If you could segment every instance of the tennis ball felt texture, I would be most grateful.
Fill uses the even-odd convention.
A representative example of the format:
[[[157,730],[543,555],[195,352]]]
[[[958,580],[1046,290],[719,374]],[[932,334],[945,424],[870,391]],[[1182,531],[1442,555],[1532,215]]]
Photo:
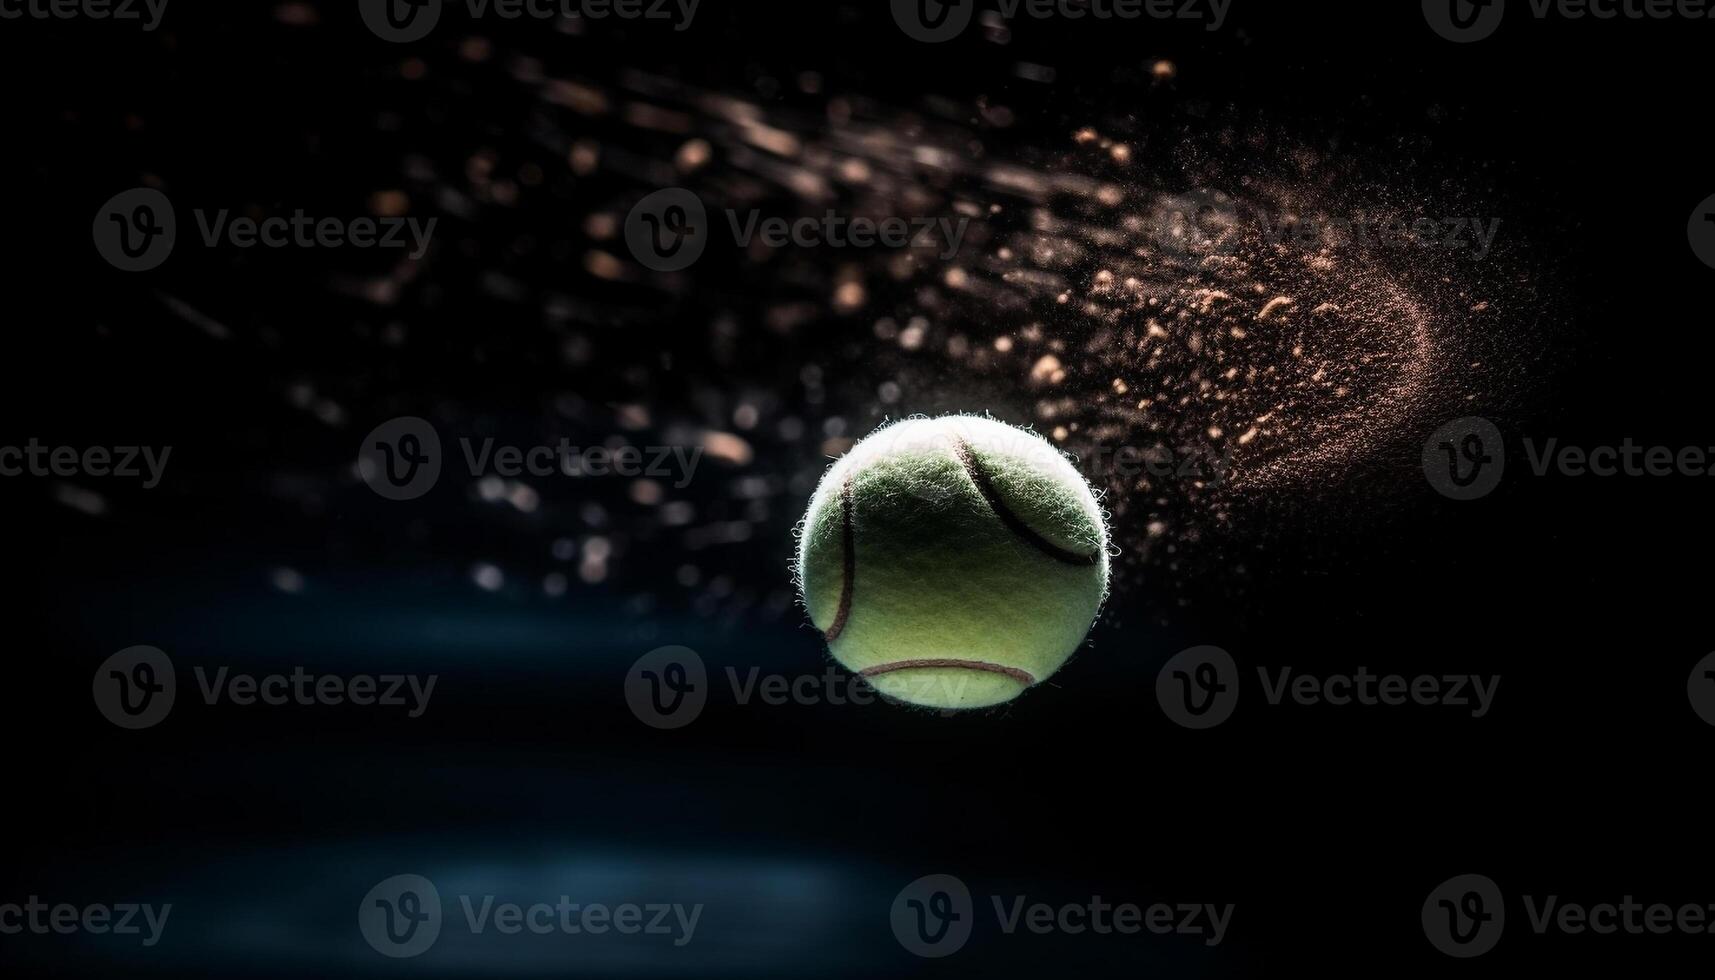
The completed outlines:
[[[1080,646],[1104,600],[1109,570],[1105,519],[1090,487],[1062,452],[1032,432],[978,416],[910,419],[878,429],[828,469],[813,497],[801,531],[797,570],[804,604],[835,659],[893,699],[934,708],[981,708],[1009,701],[1055,672]]]

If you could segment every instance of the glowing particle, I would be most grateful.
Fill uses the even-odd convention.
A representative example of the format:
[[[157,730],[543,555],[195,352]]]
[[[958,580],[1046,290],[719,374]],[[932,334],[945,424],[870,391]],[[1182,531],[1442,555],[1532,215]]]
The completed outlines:
[[[472,567],[472,580],[480,589],[490,592],[498,591],[504,584],[504,575],[498,567],[489,563],[479,563]]]
[[[1258,314],[1256,319],[1260,322],[1269,318],[1270,314],[1281,308],[1293,305],[1295,301],[1291,298],[1283,296],[1277,296],[1269,301]]]
[[[855,281],[847,281],[839,284],[834,293],[833,302],[835,309],[843,313],[849,313],[854,312],[862,307],[866,300],[866,293],[862,283]]]
[[[927,328],[927,322],[921,318],[913,318],[899,335],[899,343],[902,348],[908,350],[917,350],[922,347]]]
[[[1039,384],[1048,383],[1058,383],[1064,380],[1065,372],[1058,357],[1051,354],[1045,354],[1033,366],[1030,373],[1030,377],[1032,381]]]
[[[675,156],[675,164],[680,171],[686,173],[699,169],[708,163],[712,157],[712,150],[710,144],[704,139],[692,139],[681,145]]]
[[[717,431],[708,431],[703,434],[701,444],[706,454],[711,458],[737,466],[749,465],[754,456],[754,452],[749,442],[734,434]]]

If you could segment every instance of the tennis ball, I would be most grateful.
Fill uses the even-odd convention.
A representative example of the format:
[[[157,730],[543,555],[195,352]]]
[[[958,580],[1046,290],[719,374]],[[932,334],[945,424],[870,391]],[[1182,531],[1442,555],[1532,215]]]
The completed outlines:
[[[907,419],[878,429],[831,466],[820,481],[800,530],[797,576],[802,600],[834,658],[892,699],[934,708],[979,708],[1007,702],[1054,673],[1082,643],[1105,597],[1109,565],[1107,528],[1095,495],[1065,454],[1034,433],[980,416]]]

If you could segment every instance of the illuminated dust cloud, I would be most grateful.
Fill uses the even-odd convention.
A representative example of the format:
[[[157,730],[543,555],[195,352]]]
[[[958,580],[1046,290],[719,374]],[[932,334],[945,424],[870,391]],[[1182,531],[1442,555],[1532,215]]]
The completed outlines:
[[[1119,589],[1133,576],[1170,607],[1208,581],[1242,584],[1248,559],[1272,529],[1258,514],[1371,480],[1375,507],[1424,488],[1415,463],[1424,436],[1452,416],[1490,412],[1519,392],[1544,308],[1521,231],[1477,189],[1435,173],[1406,142],[1366,146],[1337,132],[1304,133],[1243,110],[1196,103],[1194,73],[1162,60],[1096,108],[1056,90],[1049,73],[1021,70],[992,96],[878,98],[811,72],[713,86],[633,69],[580,73],[578,58],[542,60],[472,36],[400,62],[396,85],[440,88],[435,112],[377,107],[377,132],[399,150],[400,173],[363,190],[393,212],[441,214],[440,245],[423,261],[332,277],[330,289],[356,309],[355,344],[384,343],[402,359],[446,361],[446,370],[409,376],[458,379],[472,367],[510,379],[511,404],[453,387],[389,393],[385,405],[354,381],[294,376],[280,386],[341,407],[340,418],[381,418],[433,400],[441,422],[499,432],[517,444],[613,442],[701,447],[708,461],[693,481],[473,483],[468,501],[485,533],[478,587],[538,581],[554,597],[571,582],[623,591],[638,618],[683,605],[717,622],[798,615],[785,565],[795,524],[827,463],[881,423],[917,413],[982,412],[1032,427],[1075,456],[1112,515]],[[637,261],[626,244],[626,218],[643,197],[668,186],[692,191],[709,210],[709,248],[692,268],[664,273]],[[750,218],[820,218],[913,220],[907,247],[772,246],[733,239]],[[1449,240],[1417,231],[1423,220],[1456,218],[1484,231]],[[529,110],[502,121],[466,109],[523,103]]]
[[[881,421],[917,412],[984,411],[1029,424],[1078,457],[1082,469],[1104,492],[1125,566],[1231,565],[1234,517],[1268,502],[1312,497],[1367,471],[1415,460],[1401,450],[1460,407],[1500,397],[1518,368],[1522,330],[1506,323],[1533,294],[1497,235],[1501,222],[1454,190],[1437,198],[1350,152],[1314,150],[1269,128],[1151,127],[1127,117],[1111,135],[1098,125],[1067,126],[1055,137],[1003,155],[988,145],[1014,114],[991,104],[920,115],[834,98],[823,120],[789,119],[726,96],[690,96],[684,101],[722,120],[676,154],[678,179],[730,207],[957,220],[963,232],[955,254],[930,225],[906,250],[877,253],[751,250],[746,263],[793,285],[826,289],[821,301],[775,302],[761,323],[814,349],[817,331],[834,330],[841,359],[820,355],[815,377],[830,380],[829,415],[841,418],[823,449],[832,457]]]

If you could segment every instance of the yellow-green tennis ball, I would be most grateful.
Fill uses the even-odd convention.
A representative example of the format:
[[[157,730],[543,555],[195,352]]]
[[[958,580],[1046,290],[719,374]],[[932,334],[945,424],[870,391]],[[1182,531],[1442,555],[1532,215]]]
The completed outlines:
[[[878,429],[830,467],[817,488],[801,530],[797,568],[802,596],[813,624],[825,634],[832,656],[890,698],[934,708],[977,708],[1004,703],[1054,673],[1080,647],[1104,600],[1109,568],[1107,528],[1095,495],[1065,455],[1037,434],[978,416],[909,419]]]

